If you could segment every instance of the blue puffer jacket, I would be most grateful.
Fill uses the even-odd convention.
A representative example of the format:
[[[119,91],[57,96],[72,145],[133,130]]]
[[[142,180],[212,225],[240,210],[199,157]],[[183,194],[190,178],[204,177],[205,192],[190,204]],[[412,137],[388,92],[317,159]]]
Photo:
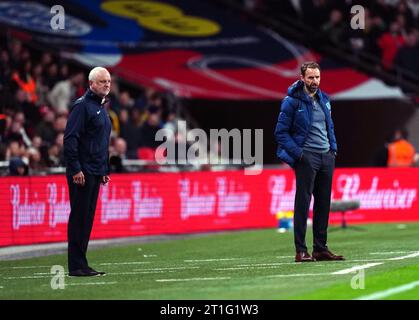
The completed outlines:
[[[281,109],[275,131],[275,138],[278,145],[277,152],[277,157],[294,168],[296,163],[301,157],[303,152],[302,147],[304,145],[312,124],[313,118],[312,112],[313,106],[310,98],[303,89],[304,84],[300,79],[291,85],[288,89],[288,94],[282,102]],[[319,98],[319,102],[326,116],[326,124],[331,151],[337,152],[337,145],[334,131],[334,127],[331,115],[331,107],[329,97],[318,89],[317,94]]]

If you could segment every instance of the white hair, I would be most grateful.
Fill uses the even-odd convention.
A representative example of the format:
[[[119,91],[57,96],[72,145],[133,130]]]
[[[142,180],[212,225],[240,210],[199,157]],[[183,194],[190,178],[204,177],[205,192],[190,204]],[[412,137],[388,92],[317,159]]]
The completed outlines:
[[[96,67],[92,69],[89,74],[88,79],[90,81],[94,81],[96,78],[99,72],[104,71],[106,71],[108,73],[110,72],[106,69],[102,67]]]

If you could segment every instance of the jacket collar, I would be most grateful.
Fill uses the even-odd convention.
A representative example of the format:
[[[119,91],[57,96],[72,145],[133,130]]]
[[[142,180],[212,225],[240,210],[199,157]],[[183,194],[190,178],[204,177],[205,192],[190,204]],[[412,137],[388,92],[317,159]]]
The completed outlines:
[[[304,85],[303,81],[300,80],[296,80],[288,89],[288,95],[299,99],[308,102],[310,102],[311,99],[304,89]],[[318,101],[322,103],[323,101],[324,93],[318,88],[316,95],[318,99]]]
[[[103,105],[109,101],[106,97],[104,99],[96,94],[89,88],[84,95],[88,98],[93,100],[97,102],[98,104]]]

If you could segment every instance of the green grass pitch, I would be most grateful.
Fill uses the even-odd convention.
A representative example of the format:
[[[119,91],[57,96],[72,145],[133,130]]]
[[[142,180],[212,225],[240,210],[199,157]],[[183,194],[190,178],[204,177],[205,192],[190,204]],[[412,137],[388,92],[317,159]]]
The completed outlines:
[[[107,272],[107,276],[79,278],[64,276],[64,289],[52,289],[53,276],[50,269],[54,265],[63,265],[67,273],[65,254],[13,261],[0,261],[0,299],[139,299],[220,300],[327,299],[419,299],[419,223],[402,224],[378,224],[362,225],[362,231],[349,229],[329,232],[329,248],[334,252],[345,256],[347,261],[304,263],[294,263],[293,232],[280,234],[274,229],[264,229],[228,232],[147,243],[114,246],[88,250],[88,258],[92,267]],[[309,227],[307,234],[307,245],[312,243],[312,231]]]

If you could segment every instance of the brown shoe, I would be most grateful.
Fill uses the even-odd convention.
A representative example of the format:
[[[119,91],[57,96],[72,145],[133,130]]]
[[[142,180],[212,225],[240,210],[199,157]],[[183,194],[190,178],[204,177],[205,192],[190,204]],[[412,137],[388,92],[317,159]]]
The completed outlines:
[[[345,260],[345,258],[344,257],[340,255],[336,255],[331,252],[332,251],[327,250],[325,251],[317,252],[313,251],[312,256],[318,261],[322,261],[341,260]]]
[[[295,262],[313,262],[317,260],[313,258],[313,257],[308,254],[308,252],[297,252],[295,258]]]

